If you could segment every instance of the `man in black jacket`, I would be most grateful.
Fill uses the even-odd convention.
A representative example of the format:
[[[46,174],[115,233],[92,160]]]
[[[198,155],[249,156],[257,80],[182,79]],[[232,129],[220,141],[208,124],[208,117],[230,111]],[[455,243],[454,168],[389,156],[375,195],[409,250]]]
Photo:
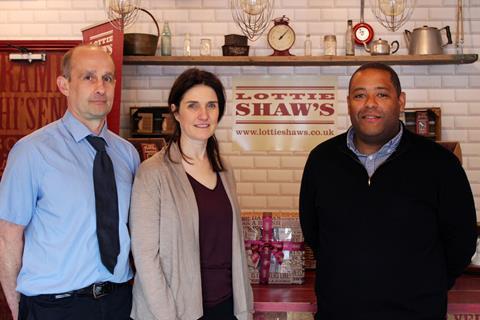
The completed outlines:
[[[310,154],[305,167],[300,190],[300,219],[306,242],[311,246],[317,259],[316,288],[318,311],[315,319],[398,320],[445,320],[447,306],[447,292],[467,265],[475,251],[476,237],[476,213],[470,185],[459,161],[451,152],[434,142],[409,132],[398,119],[407,98],[401,88],[398,76],[392,68],[383,64],[371,63],[362,66],[353,73],[349,86],[348,106],[352,127],[346,132],[318,145]]]

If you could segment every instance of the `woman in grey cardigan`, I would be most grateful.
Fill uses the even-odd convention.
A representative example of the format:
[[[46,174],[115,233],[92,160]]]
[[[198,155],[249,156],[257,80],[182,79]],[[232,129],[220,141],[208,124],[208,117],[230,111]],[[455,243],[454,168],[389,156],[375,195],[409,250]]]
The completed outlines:
[[[193,68],[185,71],[174,82],[168,100],[175,122],[174,133],[166,148],[141,164],[134,182],[130,218],[133,255],[137,271],[134,282],[132,318],[142,320],[227,320],[234,319],[243,320],[252,319],[253,307],[253,298],[248,276],[241,225],[239,207],[236,199],[235,186],[232,170],[227,168],[220,156],[214,132],[225,111],[225,95],[223,86],[218,78],[212,73]]]

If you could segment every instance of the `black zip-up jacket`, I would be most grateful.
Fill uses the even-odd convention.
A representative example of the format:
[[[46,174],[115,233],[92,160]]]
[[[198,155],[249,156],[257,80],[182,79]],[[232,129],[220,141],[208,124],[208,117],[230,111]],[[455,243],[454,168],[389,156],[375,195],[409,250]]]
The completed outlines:
[[[315,291],[317,295],[318,312],[316,319],[396,320],[445,319],[447,304],[447,291],[468,264],[475,251],[476,239],[476,214],[471,188],[460,162],[451,152],[434,142],[414,134],[405,129],[397,150],[369,177],[366,170],[355,155],[346,145],[346,133],[335,137],[317,146],[310,154],[303,173],[300,195],[300,218],[305,240],[313,249],[317,262]]]

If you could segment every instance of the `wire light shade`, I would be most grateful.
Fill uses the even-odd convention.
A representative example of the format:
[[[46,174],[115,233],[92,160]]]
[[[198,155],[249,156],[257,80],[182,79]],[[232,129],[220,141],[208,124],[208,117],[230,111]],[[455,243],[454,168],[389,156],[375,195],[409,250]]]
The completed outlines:
[[[123,31],[124,29],[134,23],[137,17],[138,13],[138,9],[140,6],[140,0],[104,0],[105,9],[110,22],[115,28]]]
[[[372,12],[379,22],[381,24],[387,29],[391,31],[396,31],[408,21],[412,14],[415,8],[417,0],[370,0]]]
[[[274,0],[230,0],[230,5],[233,19],[241,29],[244,35],[248,37],[252,41],[257,40],[263,33],[269,25],[272,19],[273,12]]]

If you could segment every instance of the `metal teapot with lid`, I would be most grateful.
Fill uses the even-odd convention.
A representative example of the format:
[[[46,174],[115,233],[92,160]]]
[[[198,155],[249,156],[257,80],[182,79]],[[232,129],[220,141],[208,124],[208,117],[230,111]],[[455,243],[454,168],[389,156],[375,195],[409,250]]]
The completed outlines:
[[[370,47],[367,46],[366,42],[363,42],[364,47],[367,52],[368,52],[372,55],[386,55],[393,54],[398,51],[399,47],[399,42],[397,41],[393,41],[390,45],[389,42],[380,38],[377,40],[375,40],[371,42]],[[396,47],[391,53],[391,49],[396,46]]]
[[[415,28],[412,33],[408,30],[405,30],[405,36],[408,48],[409,54],[418,55],[443,54],[443,47],[449,44],[452,44],[452,40],[449,26],[439,29],[434,27],[422,26],[424,27]],[[443,43],[441,31],[445,29],[447,41]]]

